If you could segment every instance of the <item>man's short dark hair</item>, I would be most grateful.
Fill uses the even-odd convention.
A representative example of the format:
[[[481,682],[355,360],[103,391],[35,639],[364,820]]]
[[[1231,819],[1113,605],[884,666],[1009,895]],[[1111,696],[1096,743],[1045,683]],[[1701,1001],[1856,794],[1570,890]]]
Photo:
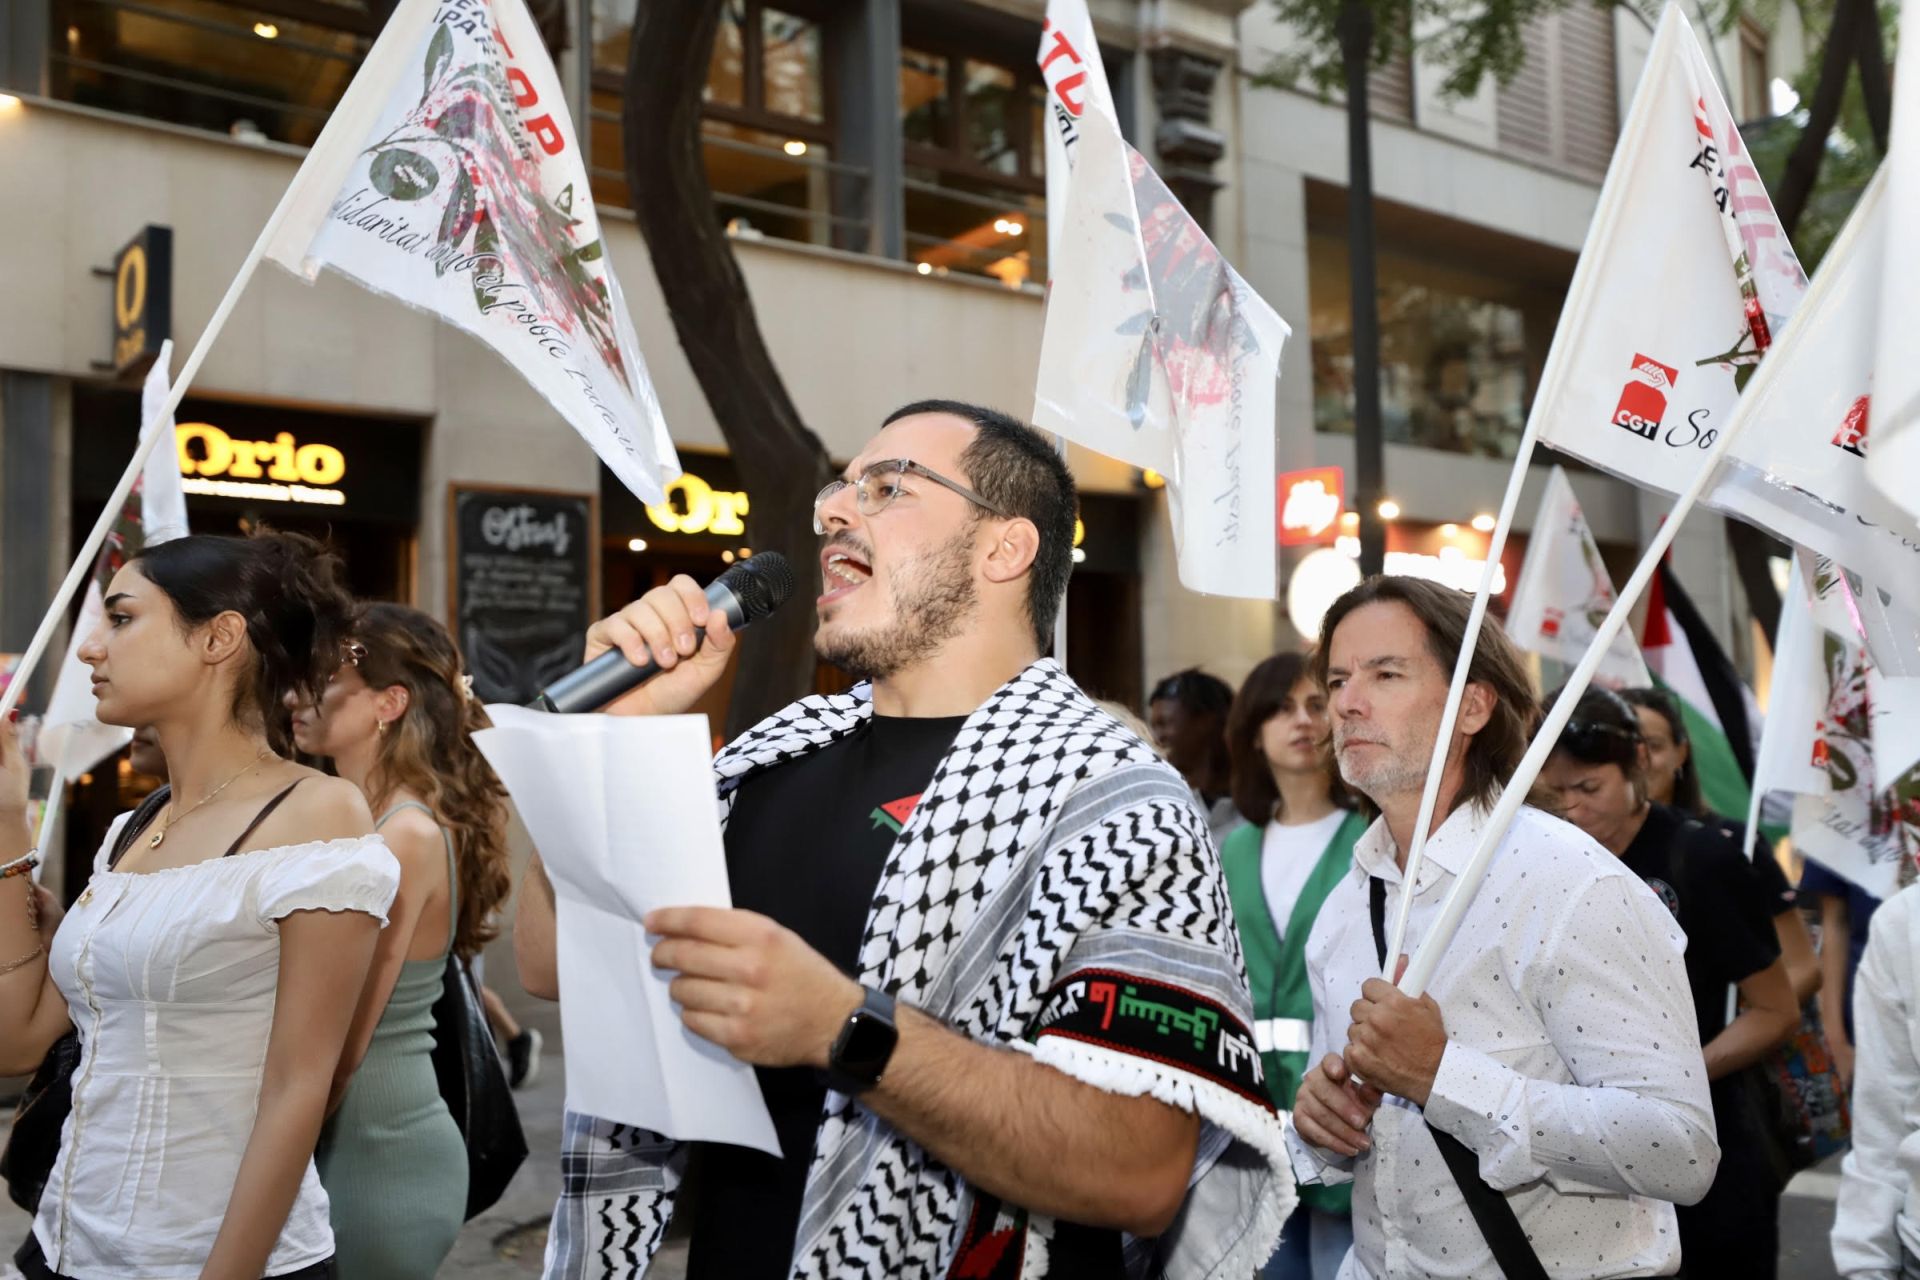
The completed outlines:
[[[1070,574],[1077,515],[1077,494],[1073,477],[1050,438],[1010,415],[966,402],[934,399],[909,403],[890,414],[883,425],[921,414],[947,414],[970,422],[979,432],[959,456],[966,483],[1005,513],[1032,521],[1038,532],[1038,547],[1029,573],[1028,610],[1039,649],[1048,649]]]

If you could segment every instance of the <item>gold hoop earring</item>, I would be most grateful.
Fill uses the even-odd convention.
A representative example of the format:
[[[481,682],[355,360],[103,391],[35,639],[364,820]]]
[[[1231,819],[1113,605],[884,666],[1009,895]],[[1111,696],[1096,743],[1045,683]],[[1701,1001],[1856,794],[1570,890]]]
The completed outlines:
[[[383,736],[387,730],[389,722],[384,720],[376,720],[376,727],[377,736]]]

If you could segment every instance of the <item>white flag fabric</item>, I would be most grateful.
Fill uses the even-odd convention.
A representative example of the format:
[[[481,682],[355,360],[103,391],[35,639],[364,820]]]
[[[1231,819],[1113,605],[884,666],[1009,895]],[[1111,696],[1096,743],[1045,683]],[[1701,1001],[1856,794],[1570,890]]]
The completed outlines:
[[[1886,236],[1882,275],[1890,286],[1882,289],[1878,307],[1876,419],[1867,464],[1869,477],[1882,494],[1914,517],[1920,517],[1920,487],[1913,482],[1920,473],[1920,360],[1916,360],[1914,316],[1907,303],[1920,285],[1920,243],[1916,243],[1911,229],[1920,225],[1920,40],[1901,41],[1897,53],[1889,153],[1885,164],[1889,226],[1906,229],[1903,234]],[[1920,31],[1920,0],[1902,0],[1902,30]]]
[[[1829,791],[1829,776],[1818,760],[1818,723],[1825,710],[1827,685],[1824,663],[1824,638],[1814,618],[1810,589],[1806,580],[1806,555],[1794,555],[1773,653],[1771,692],[1755,766],[1754,791],[1776,791],[1823,796]]]
[[[158,543],[189,532],[177,451],[172,446],[174,424],[172,416],[162,412],[168,397],[172,342],[165,341],[143,384],[141,418],[144,432],[163,433],[162,443],[153,448],[121,522],[102,553],[89,582],[62,661],[36,743],[37,759],[57,770],[56,786],[85,772],[130,742],[132,729],[99,722],[89,669],[77,652],[104,620],[104,591],[118,565],[139,549],[126,517],[138,512],[138,537],[141,545]]]
[[[1572,282],[1533,407],[1543,442],[1647,488],[1677,495],[1691,482],[1699,461],[1729,423],[1739,394],[1799,303],[1807,284],[1695,37],[1678,8],[1669,4],[1661,19]],[[1705,497],[1710,504],[1767,523],[1767,513],[1817,507],[1816,499],[1771,488],[1731,459]]]
[[[1551,471],[1511,599],[1505,625],[1508,636],[1524,648],[1572,667],[1585,655],[1617,597],[1594,538],[1564,470],[1556,465]],[[1613,687],[1646,686],[1653,682],[1629,630],[1621,629],[1595,674],[1599,682]]]
[[[1291,329],[1230,266],[1173,194],[1110,121],[1090,113],[1080,118],[1077,157],[1046,307],[1034,423],[1091,449],[1167,476],[1179,578],[1191,590],[1231,596],[1272,599],[1276,591],[1274,410],[1280,354]]]
[[[1819,560],[1807,574],[1812,596],[1811,612],[1820,637],[1824,700],[1817,726],[1816,761],[1827,774],[1825,794],[1803,793],[1796,800],[1791,834],[1797,850],[1883,899],[1897,890],[1901,863],[1920,851],[1920,771],[1896,774],[1876,760],[1872,722],[1875,714],[1870,692],[1871,657],[1856,631],[1858,615],[1844,574],[1828,561]]]
[[[159,433],[163,440],[148,453],[139,485],[143,545],[153,545],[190,532],[178,450],[174,447],[175,422],[172,414],[163,412],[170,388],[172,341],[165,342],[143,385],[141,414],[143,431]]]
[[[1875,350],[1888,237],[1887,164],[1871,182],[1827,254],[1794,319],[1742,394],[1735,419],[1742,427],[1714,501],[1723,508],[1746,517],[1772,533],[1843,565],[1920,606],[1920,521],[1876,488],[1867,474],[1869,424],[1883,401],[1873,392]]]
[[[1090,112],[1118,126],[1118,120],[1085,0],[1049,0],[1037,61],[1046,87],[1048,110],[1053,126],[1045,130],[1045,158],[1049,264],[1057,262],[1061,243],[1061,230],[1082,117]]]
[[[555,70],[522,0],[402,0],[294,179],[285,216],[266,255],[310,282],[327,266],[372,290],[434,314],[475,336],[508,362],[579,432],[627,487],[647,504],[665,501],[664,485],[680,471],[602,236],[587,173]]]
[[[98,630],[104,618],[103,589],[97,574],[87,585],[64,659],[59,669],[35,748],[39,762],[56,770],[55,786],[79,776],[132,741],[133,729],[103,724],[96,716],[97,703],[91,687],[91,669],[78,657],[78,649]]]

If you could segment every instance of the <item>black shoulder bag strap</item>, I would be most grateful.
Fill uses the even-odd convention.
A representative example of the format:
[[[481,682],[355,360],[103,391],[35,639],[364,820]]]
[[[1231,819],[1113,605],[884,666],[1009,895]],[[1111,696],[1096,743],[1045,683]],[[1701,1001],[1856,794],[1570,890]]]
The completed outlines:
[[[1506,1197],[1481,1179],[1475,1154],[1454,1136],[1428,1123],[1430,1134],[1455,1181],[1470,1212],[1507,1280],[1548,1280],[1548,1276]],[[1384,972],[1386,961],[1385,909],[1387,884],[1379,876],[1370,877],[1369,911],[1378,960]]]

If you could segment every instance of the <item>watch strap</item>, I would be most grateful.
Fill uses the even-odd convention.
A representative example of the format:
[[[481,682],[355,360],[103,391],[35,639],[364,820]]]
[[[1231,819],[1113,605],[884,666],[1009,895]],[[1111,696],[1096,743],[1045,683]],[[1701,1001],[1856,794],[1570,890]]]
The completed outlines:
[[[897,1038],[896,1001],[887,992],[871,987],[863,987],[864,996],[861,1006],[849,1016],[830,1051],[828,1065],[823,1074],[829,1089],[853,1097],[877,1085],[887,1064],[884,1060],[872,1071],[853,1070],[844,1055],[857,1031],[862,1030],[862,1024],[878,1023]],[[886,1053],[890,1056],[893,1048],[890,1044]]]

